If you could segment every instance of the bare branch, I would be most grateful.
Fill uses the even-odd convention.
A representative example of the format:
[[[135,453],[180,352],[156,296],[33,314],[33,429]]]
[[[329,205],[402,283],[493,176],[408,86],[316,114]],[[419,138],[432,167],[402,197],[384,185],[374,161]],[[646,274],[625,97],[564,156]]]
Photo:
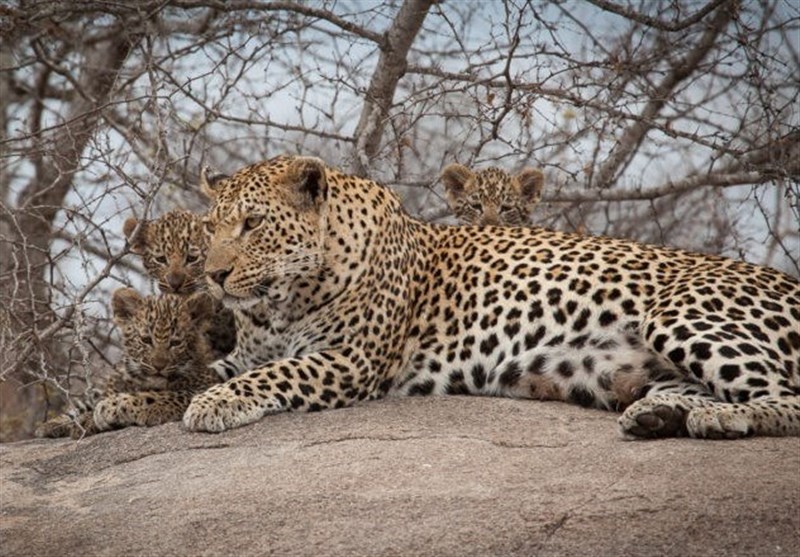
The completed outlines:
[[[544,201],[553,202],[625,201],[639,201],[652,200],[676,194],[684,193],[702,187],[726,187],[764,183],[774,179],[758,171],[731,173],[717,173],[705,175],[694,175],[675,182],[670,181],[658,187],[644,189],[628,190],[615,189],[611,190],[595,190],[579,193],[562,193],[552,197],[545,196]]]
[[[680,31],[700,21],[708,14],[724,3],[734,3],[736,0],[714,0],[690,16],[682,20],[675,22],[667,22],[651,17],[645,15],[630,8],[624,7],[607,0],[587,0],[591,3],[605,11],[607,11],[656,29],[672,32]]]
[[[664,79],[656,86],[639,118],[627,128],[607,159],[595,174],[590,174],[590,179],[598,189],[602,190],[609,187],[635,154],[648,131],[653,127],[653,121],[668,101],[678,84],[693,74],[714,45],[719,35],[729,23],[733,15],[732,10],[722,6],[709,24],[708,28],[693,49],[682,59],[677,61]]]
[[[434,0],[405,0],[386,36],[386,40],[383,46],[368,89],[358,125],[354,135],[356,139],[356,154],[354,167],[357,174],[365,175],[372,159],[378,151],[381,137],[385,128],[389,110],[393,100],[398,81],[406,72],[408,52]]]

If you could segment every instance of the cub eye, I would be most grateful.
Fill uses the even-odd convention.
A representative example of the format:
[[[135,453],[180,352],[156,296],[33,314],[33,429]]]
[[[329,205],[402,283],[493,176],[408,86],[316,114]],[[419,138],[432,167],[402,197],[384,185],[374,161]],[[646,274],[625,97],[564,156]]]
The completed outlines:
[[[141,340],[144,344],[151,345],[152,345],[152,338],[149,336],[143,336],[142,335]]]
[[[199,256],[198,254],[190,253],[188,255],[187,253],[185,260],[187,264],[192,264],[198,261],[200,257]]]
[[[474,202],[476,203],[470,203],[469,206],[474,211],[478,212],[482,211],[483,207],[482,203],[478,202]]]
[[[214,225],[208,219],[204,219],[202,222],[203,228],[206,233],[210,235],[213,235],[214,231]]]
[[[254,215],[245,219],[243,229],[244,232],[246,232],[254,229],[261,225],[264,220],[264,215]]]
[[[169,345],[170,348],[175,348],[181,345],[181,343],[180,339],[171,339]]]
[[[168,261],[166,256],[162,254],[161,254],[154,256],[155,261],[158,263],[162,265],[166,265]]]

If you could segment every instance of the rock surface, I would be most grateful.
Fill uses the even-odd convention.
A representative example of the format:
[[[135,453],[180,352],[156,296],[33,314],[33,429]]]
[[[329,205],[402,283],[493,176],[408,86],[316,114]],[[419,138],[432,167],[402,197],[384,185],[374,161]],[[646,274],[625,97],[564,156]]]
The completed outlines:
[[[800,439],[753,439],[717,442],[682,439],[625,443],[616,436],[616,415],[561,404],[484,398],[446,397],[385,400],[337,411],[271,416],[251,426],[217,435],[186,433],[178,424],[108,433],[76,442],[68,440],[27,441],[0,446],[0,554],[5,556],[236,555],[429,555],[433,556],[536,555],[792,555],[800,552]]]

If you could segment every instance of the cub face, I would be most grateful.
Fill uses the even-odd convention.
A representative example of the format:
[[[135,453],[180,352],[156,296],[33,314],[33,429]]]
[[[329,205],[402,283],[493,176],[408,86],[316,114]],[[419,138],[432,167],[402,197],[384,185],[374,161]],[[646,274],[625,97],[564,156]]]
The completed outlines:
[[[517,175],[512,176],[500,169],[494,167],[474,172],[464,166],[457,164],[451,164],[444,169],[441,178],[444,184],[446,196],[451,209],[462,224],[470,225],[523,226],[528,224],[530,213],[540,200],[543,187],[543,173],[538,169],[526,169]]]
[[[204,278],[203,269],[209,238],[204,229],[201,216],[185,211],[173,210],[154,220],[140,221],[134,218],[129,218],[124,222],[123,230],[132,252],[140,256],[146,270],[156,281],[161,292],[185,295],[204,289]]]
[[[212,301],[205,292],[187,296],[167,295],[143,297],[132,288],[122,288],[115,291],[112,297],[113,318],[122,333],[126,365],[134,380],[139,381],[141,389],[164,389],[169,382],[184,379],[198,370],[197,362],[210,361],[210,351],[205,335],[209,318],[212,312]]]

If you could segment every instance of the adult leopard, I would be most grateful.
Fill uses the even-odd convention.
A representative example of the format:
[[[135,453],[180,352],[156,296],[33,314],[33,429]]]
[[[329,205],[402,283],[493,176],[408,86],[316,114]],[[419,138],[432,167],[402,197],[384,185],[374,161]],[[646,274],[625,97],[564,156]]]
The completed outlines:
[[[627,407],[619,422],[625,436],[654,437],[686,434],[704,438],[732,438],[747,435],[800,435],[800,282],[777,271],[727,259],[609,238],[578,236],[538,228],[454,227],[427,224],[409,217],[392,191],[364,178],[346,175],[313,157],[279,157],[203,185],[214,201],[206,222],[213,235],[205,266],[210,292],[241,315],[250,315],[247,350],[235,349],[225,365],[241,374],[194,397],[183,418],[189,430],[220,431],[250,423],[274,412],[340,407],[389,394],[465,393],[563,400],[600,408]]]

